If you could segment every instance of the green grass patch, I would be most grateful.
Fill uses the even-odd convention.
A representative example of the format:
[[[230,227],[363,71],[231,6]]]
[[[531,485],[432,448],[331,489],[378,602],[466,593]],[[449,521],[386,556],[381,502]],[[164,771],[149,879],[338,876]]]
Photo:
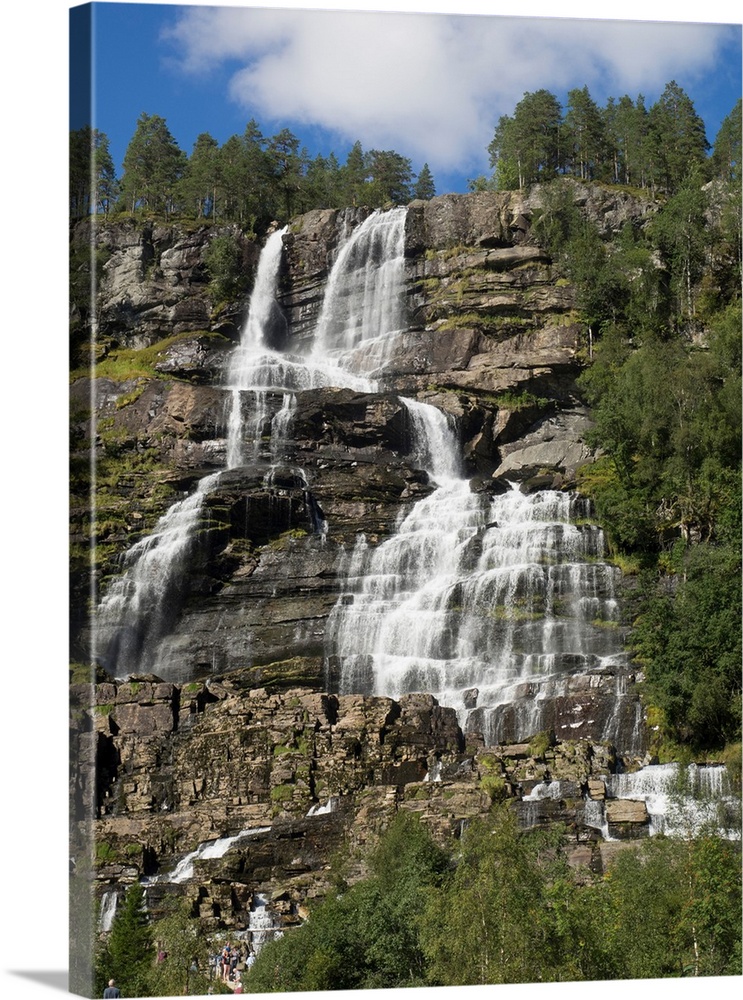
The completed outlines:
[[[96,843],[95,852],[96,860],[100,862],[112,861],[117,857],[117,853],[111,845],[104,841],[100,841]]]
[[[480,787],[490,798],[492,802],[496,802],[501,801],[507,797],[508,792],[505,779],[502,775],[486,774],[480,780]]]
[[[174,377],[157,372],[154,366],[171,346],[183,340],[206,337],[224,340],[224,335],[207,331],[188,331],[172,335],[148,347],[136,349],[132,348],[114,348],[103,358],[96,363],[92,373],[95,378],[108,378],[116,382],[124,382],[136,379],[145,379],[156,378],[166,380]],[[87,367],[72,370],[70,377],[71,382],[91,374]]]
[[[279,803],[292,798],[295,790],[295,786],[290,784],[280,784],[272,788],[270,794],[270,798],[273,803]]]

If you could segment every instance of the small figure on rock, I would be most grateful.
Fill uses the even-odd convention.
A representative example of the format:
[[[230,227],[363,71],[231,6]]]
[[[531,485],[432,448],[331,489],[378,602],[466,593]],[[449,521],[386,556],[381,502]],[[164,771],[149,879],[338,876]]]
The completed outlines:
[[[121,997],[121,993],[115,983],[114,979],[110,979],[108,985],[104,990],[103,995],[104,1000],[114,1000]]]

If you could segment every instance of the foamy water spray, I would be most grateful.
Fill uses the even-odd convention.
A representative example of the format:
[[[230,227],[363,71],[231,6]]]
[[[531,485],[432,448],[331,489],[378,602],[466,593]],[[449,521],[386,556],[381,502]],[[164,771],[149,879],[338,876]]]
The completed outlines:
[[[603,560],[603,534],[596,525],[572,523],[578,498],[551,490],[525,496],[516,488],[495,498],[473,493],[467,480],[458,476],[458,445],[444,415],[422,404],[405,401],[411,413],[413,450],[438,486],[429,496],[414,505],[394,535],[372,550],[362,535],[347,561],[345,591],[330,616],[327,648],[340,664],[340,690],[347,693],[363,691],[393,697],[424,690],[458,711],[461,726],[480,729],[489,743],[527,738],[545,726],[544,710],[553,699],[564,696],[571,676],[624,665],[625,658],[613,624],[619,614],[614,585],[619,571]]]

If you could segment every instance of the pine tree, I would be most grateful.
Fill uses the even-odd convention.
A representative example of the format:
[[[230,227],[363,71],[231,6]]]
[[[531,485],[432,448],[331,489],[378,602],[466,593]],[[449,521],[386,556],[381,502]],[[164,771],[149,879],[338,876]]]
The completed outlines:
[[[742,102],[739,98],[736,105],[722,123],[716,137],[712,155],[712,165],[716,176],[723,181],[733,183],[740,183],[741,177],[741,112]]]
[[[180,197],[189,214],[195,214],[197,218],[216,217],[217,200],[216,195],[219,182],[219,167],[218,142],[208,133],[201,133],[197,138],[185,172],[179,184]]]
[[[342,169],[343,199],[346,205],[360,205],[364,203],[368,177],[366,160],[361,143],[357,139],[348,154],[345,165]]]
[[[175,207],[176,183],[183,174],[186,164],[185,154],[181,151],[162,117],[141,113],[135,132],[127,148],[124,160],[124,174],[122,180],[122,195],[127,209],[134,211],[140,207],[146,207],[152,211],[168,215]]]
[[[245,214],[246,195],[245,186],[248,181],[245,160],[245,150],[239,136],[233,135],[220,147],[218,159],[220,181],[217,200],[221,207],[220,211],[222,220],[238,221],[242,222]]]
[[[655,181],[670,195],[679,190],[685,180],[704,163],[709,146],[706,137],[703,121],[697,113],[690,98],[674,80],[666,85],[660,98],[649,110],[649,129],[655,164]]]
[[[116,195],[117,186],[113,161],[109,151],[109,141],[106,134],[87,125],[80,129],[70,133],[69,150],[69,176],[70,214],[71,218],[81,218],[90,213],[100,210],[107,214],[112,201]]]
[[[604,129],[601,113],[598,106],[591,97],[587,85],[580,89],[573,89],[568,94],[568,107],[564,122],[565,137],[563,154],[570,162],[573,175],[585,180],[595,178],[601,166],[605,145]]]
[[[412,165],[410,160],[393,151],[370,150],[366,157],[368,168],[368,173],[371,179],[370,188],[371,203],[375,206],[381,206],[389,202],[397,204],[405,204],[410,201],[411,195]]]
[[[519,189],[533,183],[553,179],[561,161],[560,143],[561,107],[555,96],[546,90],[542,89],[533,93],[526,93],[516,107],[513,118],[502,116],[489,147],[491,164],[496,170],[499,188],[509,188],[518,185]]]
[[[275,214],[286,219],[290,218],[294,211],[294,207],[300,192],[307,158],[306,151],[300,153],[299,139],[286,127],[269,140],[267,150],[274,190],[280,195]]]
[[[146,995],[146,980],[151,967],[153,958],[151,934],[145,904],[143,887],[138,883],[133,883],[128,890],[124,901],[113,922],[107,946],[109,970],[107,978],[114,978],[124,993],[130,996]]]
[[[435,186],[433,176],[427,163],[424,164],[419,174],[413,189],[413,194],[416,199],[429,200],[435,196]]]
[[[616,183],[645,187],[647,180],[647,113],[642,94],[634,101],[627,95],[623,95],[616,104],[609,102],[604,113],[607,143],[614,165],[613,176]]]

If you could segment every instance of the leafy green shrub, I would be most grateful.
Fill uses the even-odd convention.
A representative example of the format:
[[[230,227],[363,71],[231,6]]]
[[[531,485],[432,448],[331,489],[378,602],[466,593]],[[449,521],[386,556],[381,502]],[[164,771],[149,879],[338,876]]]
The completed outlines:
[[[243,262],[241,249],[235,238],[226,233],[213,238],[205,254],[205,263],[210,279],[210,292],[217,301],[225,301],[235,298],[246,290],[248,280]]]

